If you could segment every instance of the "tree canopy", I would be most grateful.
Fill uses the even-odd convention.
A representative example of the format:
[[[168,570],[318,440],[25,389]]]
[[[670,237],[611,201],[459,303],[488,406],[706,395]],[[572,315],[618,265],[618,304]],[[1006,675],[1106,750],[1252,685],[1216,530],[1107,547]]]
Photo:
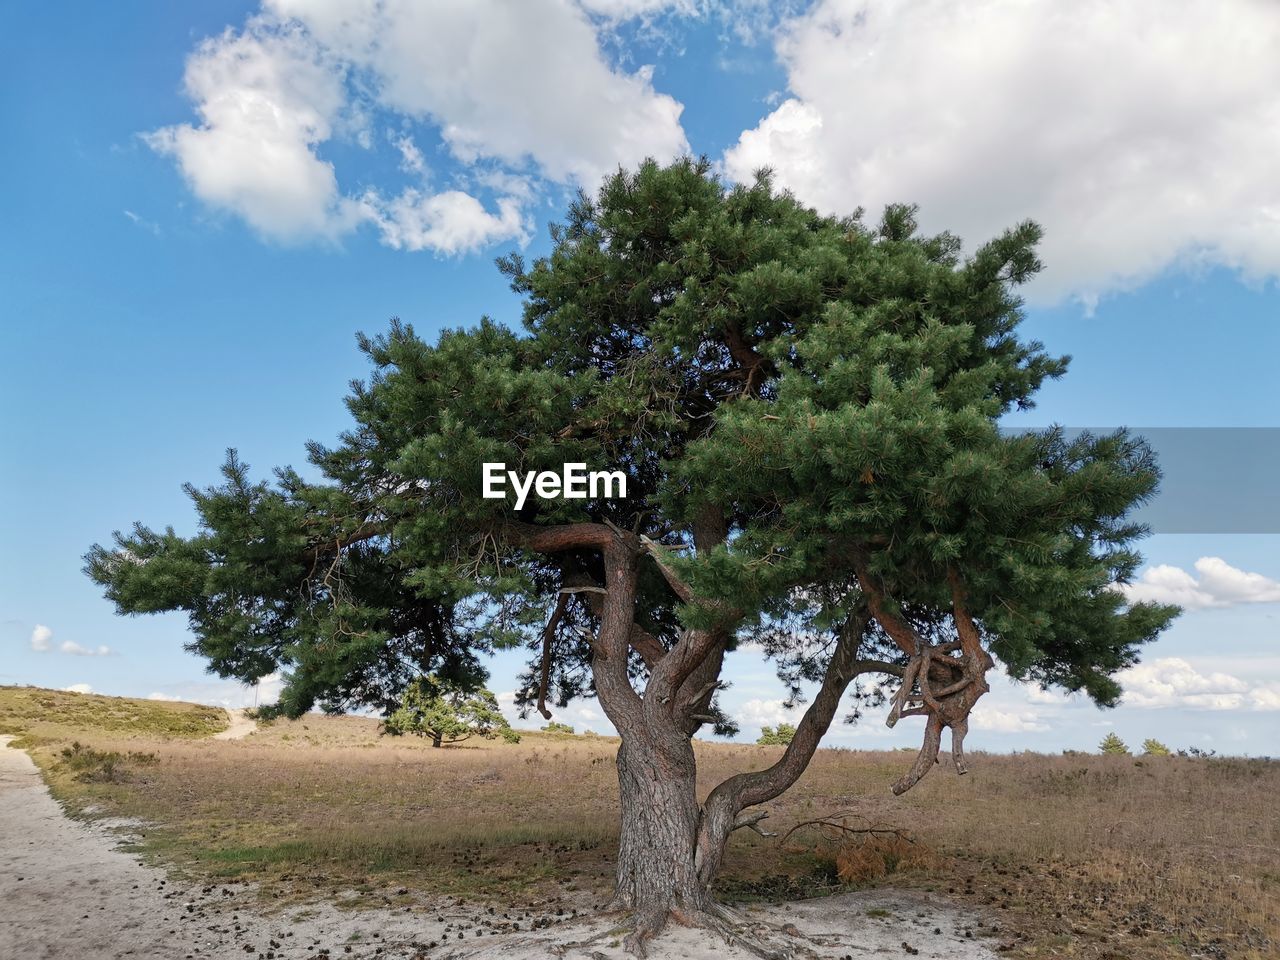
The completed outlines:
[[[693,760],[680,744],[706,725],[728,728],[716,699],[724,658],[749,639],[774,658],[790,696],[820,685],[789,746],[773,768],[726,782],[699,809],[696,799],[646,801],[691,808],[697,840],[690,867],[704,887],[744,809],[774,797],[799,775],[850,685],[874,700],[883,682],[897,683],[889,718],[925,716],[925,749],[897,787],[905,790],[931,767],[942,728],[952,727],[957,766],[967,718],[995,661],[1016,678],[1083,692],[1102,705],[1117,701],[1116,674],[1172,619],[1173,608],[1127,601],[1117,589],[1140,563],[1131,511],[1155,492],[1160,474],[1146,443],[1126,432],[1070,437],[1058,428],[1002,433],[1000,417],[1031,406],[1043,382],[1064,375],[1068,361],[1017,335],[1023,310],[1015,289],[1037,272],[1038,227],[1024,222],[964,257],[957,237],[920,234],[912,207],[890,206],[877,221],[821,215],[774,188],[768,175],[727,188],[702,160],[618,172],[595,196],[581,195],[551,232],[551,252],[529,264],[513,253],[498,264],[524,302],[522,331],[487,320],[425,340],[404,322],[358,342],[373,371],[347,398],[354,425],[334,446],[309,445],[313,480],[287,468],[259,483],[231,453],[221,486],[190,491],[201,525],[191,538],[140,526],[89,552],[86,569],[123,613],[185,610],[197,650],[219,674],[247,681],[285,670],[284,713],[367,704],[393,711],[405,686],[424,673],[476,686],[488,651],[523,645],[532,653],[519,701],[525,709],[595,694],[623,738],[624,849],[618,870],[643,887],[644,864],[628,855],[626,796],[650,789],[627,774],[627,751],[654,751],[679,776]],[[558,471],[568,462],[627,473],[627,498],[529,499],[522,508],[480,495],[485,462],[521,471]]]

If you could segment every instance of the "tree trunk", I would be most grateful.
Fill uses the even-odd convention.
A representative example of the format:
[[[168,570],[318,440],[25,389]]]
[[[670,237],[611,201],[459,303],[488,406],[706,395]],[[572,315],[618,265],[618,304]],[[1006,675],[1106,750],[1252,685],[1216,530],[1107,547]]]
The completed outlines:
[[[433,747],[438,748],[442,747],[442,734],[440,733],[433,734],[432,743]]]
[[[709,903],[706,889],[699,879],[695,859],[700,810],[696,793],[696,766],[691,742],[674,729],[666,736],[642,735],[625,736],[617,757],[621,806],[621,831],[616,886],[616,906],[633,911],[636,921],[633,948],[642,953],[644,942],[660,931],[669,918],[686,924],[697,923]]]

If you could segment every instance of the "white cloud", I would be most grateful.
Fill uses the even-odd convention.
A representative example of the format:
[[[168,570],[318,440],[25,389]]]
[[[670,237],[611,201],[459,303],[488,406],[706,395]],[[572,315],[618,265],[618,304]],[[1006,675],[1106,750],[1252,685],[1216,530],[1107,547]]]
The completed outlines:
[[[782,699],[752,699],[744,702],[732,711],[745,725],[753,727],[774,726],[780,723],[789,723],[794,725],[802,714],[802,710],[798,707],[789,710]]]
[[[1185,660],[1173,657],[1156,659],[1119,672],[1116,676],[1124,691],[1123,703],[1128,706],[1151,708],[1175,707],[1208,710],[1235,710],[1245,706],[1250,688],[1248,683],[1233,675],[1221,672],[1201,673]]]
[[[573,712],[574,717],[581,722],[590,724],[602,720],[603,716],[600,712],[589,706],[584,705],[576,708]]]
[[[393,200],[384,200],[375,193],[367,194],[363,201],[371,217],[380,227],[384,243],[393,248],[411,251],[430,250],[449,255],[475,250],[503,240],[524,240],[528,233],[518,198],[508,196],[498,199],[498,214],[489,213],[476,198],[464,192],[452,190],[436,194],[424,194],[410,187]]]
[[[64,692],[70,692],[82,694],[89,694],[93,692],[91,685],[84,683],[78,683],[62,688]]]
[[[405,172],[420,176],[424,176],[428,172],[424,156],[410,135],[402,135],[398,137],[392,137],[392,142],[400,152],[401,156],[400,168]]]
[[[32,650],[42,652],[50,650],[50,641],[53,635],[53,631],[48,627],[42,624],[37,624],[32,631],[30,638],[30,646]]]
[[[526,236],[528,191],[498,193],[491,211],[477,197],[455,188],[432,196],[413,188],[398,192],[368,186],[357,196],[343,191],[334,164],[321,155],[326,143],[346,138],[371,147],[368,126],[374,112],[435,127],[446,148],[480,186],[491,185],[494,165],[507,175],[533,171],[555,182],[595,185],[603,174],[651,155],[665,160],[688,151],[677,101],[654,90],[649,68],[626,72],[605,62],[593,22],[581,8],[563,0],[530,0],[517,4],[480,0],[464,4],[425,4],[401,0],[271,0],[242,27],[205,40],[188,59],[185,84],[199,122],[164,127],[143,137],[156,150],[175,159],[195,194],[211,207],[238,215],[266,238],[286,242],[339,236],[371,222],[389,246],[451,255]],[[421,179],[428,161],[408,132],[392,138],[404,171]]]
[[[487,158],[518,165],[531,160],[549,179],[591,184],[621,163],[630,165],[650,154],[666,159],[689,149],[679,121],[682,105],[653,89],[649,69],[629,73],[613,68],[603,59],[594,27],[579,8],[562,0],[526,0],[517,4],[488,0],[451,4],[425,4],[410,0],[352,3],[347,0],[267,0],[266,8],[283,20],[302,23],[318,43],[354,68],[371,74],[378,103],[405,116],[435,123],[451,153],[464,162]]]
[[[777,51],[787,71],[790,96],[726,153],[726,170],[740,181],[764,164],[775,167],[779,182],[824,211],[847,213],[862,205],[874,214],[887,202],[919,202],[925,230],[950,229],[975,244],[1030,216],[1047,229],[1042,254],[1048,269],[1029,291],[1035,300],[1052,301],[1073,294],[1088,300],[1108,291],[1135,287],[1172,264],[1192,260],[1237,268],[1253,278],[1280,274],[1280,181],[1272,174],[1280,134],[1280,6],[1267,0],[1080,0],[1070,3],[982,0],[960,4],[944,0],[820,0],[807,13],[788,22],[778,34]]]
[[[351,209],[342,203],[333,166],[316,155],[315,147],[330,138],[345,106],[344,67],[320,50],[301,28],[253,18],[240,34],[230,29],[201,43],[186,63],[185,88],[200,117],[200,125],[182,124],[159,129],[143,137],[155,151],[174,157],[194,193],[212,207],[233,211],[265,236],[282,241],[315,236],[332,236],[351,223]]]
[[[708,5],[705,1],[693,0],[578,0],[579,5],[589,13],[610,20],[619,21],[662,13],[669,13],[684,16],[695,16]]]
[[[605,715],[597,709],[595,700],[572,699],[564,708],[550,707],[552,720],[572,726],[580,733],[590,728],[596,733],[608,736],[616,735],[616,731]],[[517,730],[532,731],[541,730],[549,721],[532,709],[527,717],[520,717],[515,705],[516,695],[515,691],[503,691],[495,694],[501,710],[510,724]]]
[[[1176,604],[1188,609],[1220,608],[1249,603],[1280,602],[1280,582],[1260,574],[1244,571],[1234,567],[1217,557],[1202,557],[1193,564],[1199,578],[1178,567],[1167,565],[1157,565],[1147,569],[1137,581],[1119,588],[1130,601],[1151,601]]]
[[[59,648],[61,652],[76,656],[109,656],[111,652],[110,648],[105,645],[100,645],[95,648],[90,648],[82,646],[72,641],[64,641]]]
[[[1037,704],[1059,706],[1065,706],[1072,702],[1071,695],[1057,688],[1043,689],[1035,684],[1022,685],[1022,691],[1029,702]]]
[[[1049,725],[1041,719],[1035,711],[1014,709],[1002,710],[991,708],[979,703],[974,709],[971,715],[971,725],[974,729],[1004,733],[1021,732],[1041,732],[1049,729]]]
[[[56,648],[63,653],[76,656],[108,656],[112,652],[108,646],[100,645],[95,648],[88,648],[72,641],[64,641]],[[33,651],[44,652],[53,649],[51,642],[54,634],[50,628],[42,624],[37,624],[30,635],[30,646]]]
[[[141,228],[151,232],[154,236],[158,236],[162,233],[159,225],[142,217],[131,210],[126,209],[122,211],[130,221]]]
[[[1250,693],[1250,699],[1254,710],[1271,711],[1280,710],[1280,684],[1255,688]]]
[[[283,679],[279,673],[264,676],[258,685],[246,685],[231,680],[168,684],[163,690],[150,693],[146,699],[170,702],[182,701],[231,708],[240,708],[271,704],[278,700],[283,684]]]

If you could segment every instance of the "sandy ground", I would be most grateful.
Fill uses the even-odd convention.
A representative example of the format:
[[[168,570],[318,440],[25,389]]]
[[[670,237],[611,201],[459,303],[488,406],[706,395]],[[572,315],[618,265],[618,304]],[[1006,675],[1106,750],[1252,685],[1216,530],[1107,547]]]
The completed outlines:
[[[541,912],[440,901],[391,910],[350,910],[331,903],[296,905],[268,915],[249,889],[239,885],[194,887],[177,882],[118,848],[122,836],[103,823],[89,824],[67,818],[50,796],[29,757],[0,736],[0,957],[24,960],[118,960],[123,957],[162,960],[285,960],[482,958],[600,960],[622,957],[615,917],[574,918],[568,904],[548,905]],[[990,960],[996,956],[978,940],[972,916],[932,898],[881,890],[744,911],[745,926],[772,930],[801,957],[860,958],[880,954],[963,960]],[[662,960],[748,960],[750,954],[704,932],[674,928],[650,947],[649,956]]]
[[[219,740],[233,740],[242,739],[255,732],[257,728],[256,721],[248,717],[246,709],[226,709],[230,723],[228,729],[214,735],[212,739]]]

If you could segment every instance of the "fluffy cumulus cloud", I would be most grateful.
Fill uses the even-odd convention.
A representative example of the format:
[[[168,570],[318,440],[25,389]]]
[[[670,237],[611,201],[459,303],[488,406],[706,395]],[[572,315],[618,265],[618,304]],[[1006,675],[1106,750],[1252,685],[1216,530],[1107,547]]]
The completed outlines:
[[[1255,278],[1280,274],[1280,183],[1271,170],[1280,145],[1280,7],[1270,0],[1079,0],[1070,4],[1044,0],[919,0],[821,0],[781,29],[776,47],[788,73],[788,96],[725,155],[726,169],[740,181],[766,165],[802,199],[828,212],[875,211],[888,202],[918,202],[925,229],[949,229],[977,243],[1030,216],[1044,225],[1046,272],[1029,291],[1034,300],[1051,301],[1073,295],[1084,299],[1135,286],[1172,265],[1193,261],[1227,265]]]
[[[89,694],[93,692],[93,689],[89,683],[78,683],[62,688],[64,692],[70,692],[82,694]]]
[[[107,645],[101,645],[94,647],[85,647],[73,641],[64,641],[55,648],[59,652],[75,656],[109,656],[112,651]],[[54,634],[53,630],[44,624],[36,624],[30,636],[29,642],[31,650],[39,652],[48,652],[55,649],[52,642]]]
[[[1049,729],[1049,725],[1033,710],[1012,708],[1008,710],[997,709],[980,703],[974,710],[971,716],[971,724],[974,729],[994,732],[1007,733],[1042,732]]]
[[[48,651],[50,649],[53,632],[50,628],[42,624],[37,624],[32,631],[30,638],[30,646],[32,650],[40,652]]]
[[[210,206],[235,212],[261,233],[283,240],[336,232],[345,220],[334,167],[317,156],[316,146],[330,139],[346,104],[343,66],[316,46],[298,25],[272,23],[257,17],[241,32],[229,30],[200,44],[188,60],[183,84],[199,116],[198,124],[181,124],[160,129],[144,136],[152,149],[175,158],[194,193]]]
[[[802,715],[803,711],[799,707],[788,709],[782,699],[751,699],[742,703],[734,712],[735,717],[748,727],[775,726],[780,723],[789,723],[794,725]]]
[[[1173,565],[1156,565],[1146,570],[1138,580],[1121,588],[1130,601],[1149,601],[1176,604],[1188,609],[1222,608],[1240,604],[1280,602],[1280,582],[1258,573],[1243,571],[1216,557],[1202,557],[1194,563],[1195,575]]]
[[[629,71],[612,66],[603,56],[591,16],[581,7],[563,0],[530,0],[517,4],[477,0],[425,4],[402,0],[266,0],[262,11],[242,27],[203,41],[188,60],[184,85],[199,119],[153,131],[144,138],[154,149],[175,159],[195,194],[212,207],[237,214],[264,236],[283,241],[338,236],[369,222],[392,247],[452,254],[526,236],[529,191],[495,192],[486,204],[472,192],[455,189],[425,194],[421,189],[344,191],[341,173],[323,153],[330,141],[343,140],[373,149],[369,118],[383,114],[403,123],[430,125],[453,160],[471,174],[468,191],[484,186],[491,171],[529,173],[559,184],[592,184],[618,164],[633,164],[647,155],[668,158],[688,150],[677,101],[654,90],[648,68]],[[427,158],[410,136],[393,137],[403,169],[424,181],[431,174]]]
[[[1128,706],[1147,708],[1185,708],[1203,710],[1237,710],[1241,709],[1280,710],[1280,688],[1263,685],[1254,685],[1239,677],[1220,671],[1201,672],[1183,658],[1171,657],[1156,659],[1121,671],[1117,676],[1124,690],[1123,703]]]
[[[76,656],[109,656],[111,652],[110,648],[105,645],[100,645],[96,647],[86,647],[72,641],[65,641],[60,645],[59,650],[64,653]]]

